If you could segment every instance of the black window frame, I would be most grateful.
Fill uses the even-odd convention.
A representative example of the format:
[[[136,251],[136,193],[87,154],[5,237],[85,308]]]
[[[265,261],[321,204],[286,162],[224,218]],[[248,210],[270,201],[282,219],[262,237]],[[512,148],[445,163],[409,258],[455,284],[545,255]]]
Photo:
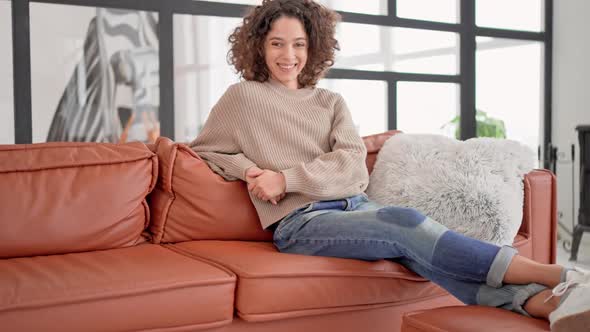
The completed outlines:
[[[452,32],[458,33],[460,37],[460,69],[458,75],[448,75],[405,73],[389,71],[370,71],[334,68],[329,71],[326,77],[332,79],[350,79],[386,81],[388,85],[387,95],[388,129],[396,129],[397,82],[403,81],[456,83],[460,85],[460,125],[461,139],[476,137],[475,106],[475,77],[476,37],[480,36],[537,41],[544,43],[544,81],[543,92],[544,131],[543,144],[544,150],[550,149],[552,117],[552,58],[553,0],[544,0],[544,32],[536,32],[478,27],[475,23],[475,12],[476,0],[460,0],[460,23],[445,23],[396,17],[396,0],[387,0],[388,10],[387,15],[374,15],[339,11],[343,22],[367,24],[389,27],[399,27]],[[160,128],[163,136],[174,137],[174,105],[173,14],[230,17],[243,17],[248,5],[187,0],[8,0],[12,2],[13,64],[15,143],[32,143],[30,13],[30,3],[43,3],[93,7],[104,7],[158,12],[160,82],[167,89],[160,89]],[[548,168],[547,161],[544,166]]]

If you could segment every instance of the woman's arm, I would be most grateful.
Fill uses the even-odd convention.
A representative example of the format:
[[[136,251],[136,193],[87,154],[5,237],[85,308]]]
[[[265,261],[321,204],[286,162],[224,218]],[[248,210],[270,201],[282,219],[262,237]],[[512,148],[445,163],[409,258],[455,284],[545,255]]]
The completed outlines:
[[[240,148],[235,142],[233,135],[236,131],[234,128],[236,122],[235,115],[239,113],[237,98],[235,90],[231,86],[224,94],[213,108],[199,136],[192,142],[189,145],[201,158],[207,162],[211,169],[228,181],[232,181],[240,179],[246,181],[245,173],[247,169],[256,165],[243,154]]]
[[[331,152],[322,155],[307,163],[301,163],[294,167],[280,171],[285,176],[286,192],[298,192],[318,200],[336,199],[353,195],[363,192],[367,187],[369,177],[365,162],[366,156],[366,148],[355,128],[349,110],[341,97],[335,106],[335,114],[330,135]]]

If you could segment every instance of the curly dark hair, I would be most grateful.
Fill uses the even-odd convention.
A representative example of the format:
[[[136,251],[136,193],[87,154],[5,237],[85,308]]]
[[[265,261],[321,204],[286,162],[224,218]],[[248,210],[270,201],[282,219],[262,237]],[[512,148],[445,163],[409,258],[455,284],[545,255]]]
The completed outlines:
[[[263,0],[262,4],[251,9],[243,19],[242,25],[237,27],[228,38],[231,48],[227,55],[228,61],[245,80],[264,82],[268,80],[270,75],[265,62],[264,43],[273,22],[283,16],[299,19],[304,27],[308,38],[308,60],[298,77],[298,82],[301,87],[314,87],[318,81],[334,63],[335,51],[340,50],[338,42],[334,37],[336,25],[340,19],[340,15],[333,11],[311,0]]]

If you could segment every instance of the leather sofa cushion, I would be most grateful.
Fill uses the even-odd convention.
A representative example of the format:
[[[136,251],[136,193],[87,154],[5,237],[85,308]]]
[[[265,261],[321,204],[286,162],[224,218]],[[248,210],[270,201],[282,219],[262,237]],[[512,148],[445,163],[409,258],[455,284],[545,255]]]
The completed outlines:
[[[445,307],[405,314],[402,321],[401,332],[470,332],[474,331],[483,332],[495,332],[499,331],[506,332],[541,332],[550,331],[548,322],[544,320],[531,318],[506,310],[497,308],[477,306],[456,306],[454,307]]]
[[[250,200],[245,182],[239,181],[226,181],[220,176],[213,172],[203,160],[191,149],[185,144],[172,142],[169,138],[161,137],[156,141],[156,149],[159,160],[160,174],[157,185],[152,194],[148,198],[152,216],[150,227],[153,243],[159,243],[178,242],[190,240],[204,240],[208,239],[268,241],[272,240],[272,232],[262,230],[256,210]]]
[[[228,324],[232,321],[235,284],[236,276],[229,271],[195,259],[191,259],[158,245],[144,244],[133,247],[91,252],[27,258],[0,259],[0,325],[4,331],[80,331],[91,332],[152,330],[163,331],[171,330],[178,331],[183,327],[192,327],[191,330]]]
[[[348,259],[279,253],[271,242],[210,241],[192,241],[170,245],[189,256],[208,259],[224,266],[238,275],[238,281],[235,306],[239,317],[247,321],[263,321],[379,307],[405,304],[446,295],[447,293],[432,283],[407,270],[399,264],[384,260],[373,262]]]
[[[157,157],[141,143],[118,144],[94,143],[43,143],[39,144],[13,145],[0,146],[0,246],[0,258],[67,253],[132,246],[145,241],[142,234],[149,222],[149,210],[145,198],[155,184],[157,177]]]

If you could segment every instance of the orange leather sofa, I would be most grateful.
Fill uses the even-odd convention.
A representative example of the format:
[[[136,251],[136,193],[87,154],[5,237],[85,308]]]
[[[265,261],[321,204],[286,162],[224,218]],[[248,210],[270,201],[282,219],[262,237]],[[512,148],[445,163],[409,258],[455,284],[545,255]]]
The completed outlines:
[[[271,232],[261,230],[243,182],[226,182],[184,145],[162,138],[150,148],[142,143],[114,144],[54,143],[0,146],[0,330],[5,331],[220,331],[400,331],[402,313],[461,304],[442,289],[391,261],[367,261],[283,254],[274,249]],[[549,171],[535,170],[525,177],[524,219],[514,244],[521,254],[542,262],[554,262],[556,245],[555,178]],[[371,170],[379,148],[395,131],[364,138],[369,151],[367,164]]]

